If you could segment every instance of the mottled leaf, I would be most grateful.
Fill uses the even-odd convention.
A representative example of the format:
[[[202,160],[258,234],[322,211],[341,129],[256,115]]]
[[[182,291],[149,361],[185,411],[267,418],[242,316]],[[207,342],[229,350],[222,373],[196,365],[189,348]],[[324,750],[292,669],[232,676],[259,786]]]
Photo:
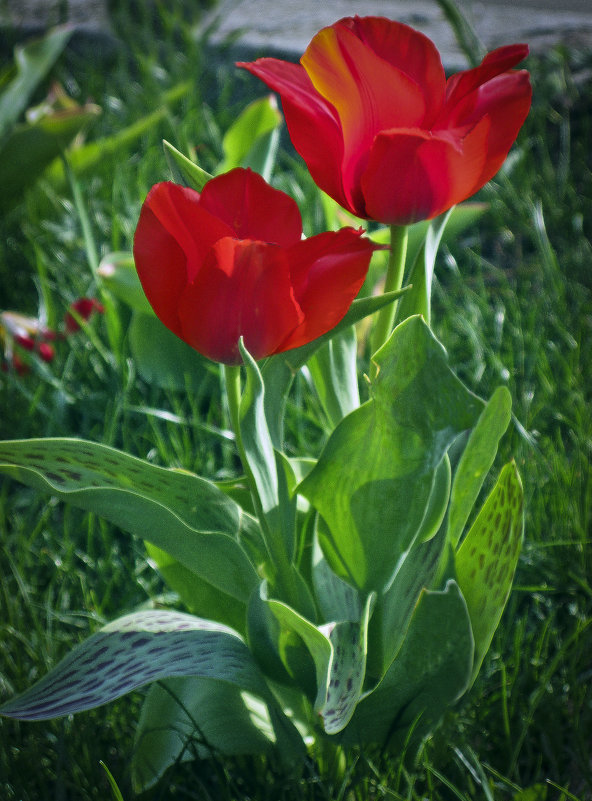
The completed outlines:
[[[473,659],[473,640],[467,607],[458,586],[451,580],[443,592],[424,590],[416,606],[404,641],[396,658],[380,683],[362,697],[351,721],[341,736],[344,744],[349,745],[377,742],[397,754],[407,745],[416,746],[433,728],[449,706],[463,694],[469,685]]]
[[[230,628],[186,614],[167,610],[147,610],[122,617],[108,624],[74,649],[52,670],[29,689],[0,707],[0,714],[23,720],[40,720],[58,717],[99,706],[157,679],[178,676],[198,676],[221,679],[257,694],[267,694],[266,685],[247,648],[238,635]]]
[[[513,461],[504,467],[496,484],[455,556],[455,563],[457,578],[469,610],[475,643],[474,680],[486,654],[508,599],[517,563],[523,536],[523,493],[520,477]]]
[[[453,547],[456,547],[468,518],[487,474],[493,463],[498,447],[499,441],[506,430],[511,418],[511,396],[507,388],[502,386],[496,390],[487,404],[471,434],[456,469],[451,495],[448,522],[448,537]]]
[[[374,599],[373,595],[368,597],[361,621],[347,621],[333,622],[316,627],[288,606],[272,599],[268,600],[269,607],[281,625],[299,637],[305,644],[314,662],[317,688],[314,709],[321,719],[326,733],[333,734],[342,730],[347,724],[353,713],[361,692],[365,673],[368,619]]]
[[[51,493],[81,508],[95,512],[116,525],[168,552],[183,565],[223,591],[242,601],[247,601],[259,578],[240,541],[241,536],[257,526],[254,520],[213,484],[190,473],[158,467],[109,447],[77,439],[31,439],[0,442],[0,472],[37,489]]]

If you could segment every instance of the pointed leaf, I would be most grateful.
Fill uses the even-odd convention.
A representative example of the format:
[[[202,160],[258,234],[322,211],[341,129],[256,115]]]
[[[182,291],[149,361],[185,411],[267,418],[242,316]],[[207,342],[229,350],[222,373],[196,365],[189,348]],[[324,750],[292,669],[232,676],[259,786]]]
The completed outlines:
[[[256,145],[264,140],[268,148],[270,144],[269,137],[282,123],[282,116],[278,109],[276,100],[274,95],[269,95],[252,102],[244,109],[227,131],[222,140],[224,159],[218,168],[217,173],[225,173],[236,167],[250,167],[260,174],[265,164],[266,158],[256,160]]]
[[[357,408],[360,404],[357,371],[357,339],[354,327],[350,327],[332,338],[320,348],[316,352],[309,361],[308,365],[315,387],[332,428],[334,428],[345,415]]]
[[[378,597],[370,623],[368,636],[369,648],[367,672],[377,682],[382,678],[395,659],[404,640],[412,616],[420,596],[424,590],[430,587],[446,542],[443,531],[435,537],[425,542],[417,542],[402,563],[392,583],[382,596]]]
[[[497,389],[487,404],[471,434],[459,462],[455,475],[451,494],[448,524],[448,538],[455,549],[486,476],[494,461],[500,439],[506,430],[511,418],[511,396],[507,388],[502,386]]]
[[[240,423],[242,443],[251,473],[255,481],[264,514],[267,514],[278,508],[278,480],[274,450],[265,414],[263,380],[256,362],[244,347],[241,339],[239,345],[245,366],[247,378],[240,404]]]
[[[108,624],[75,648],[52,670],[29,689],[0,707],[0,714],[23,720],[43,720],[63,716],[104,704],[150,682],[173,676],[199,676],[224,680],[259,695],[268,696],[267,687],[246,646],[237,634],[230,628],[186,614],[167,610],[148,610],[127,615]]]
[[[412,616],[407,633],[399,654],[378,686],[363,696],[350,723],[341,736],[343,743],[349,745],[376,742],[398,754],[409,743],[416,746],[431,731],[449,706],[463,694],[469,685],[473,655],[473,640],[467,607],[457,585],[451,581],[444,592],[423,591]]]
[[[399,303],[396,310],[396,324],[415,314],[421,314],[429,326],[431,318],[431,292],[434,269],[437,252],[444,230],[452,212],[451,210],[430,223],[427,229],[425,238],[411,269],[407,281],[411,286],[410,291],[405,294]]]
[[[96,513],[125,530],[156,545],[169,553],[183,565],[218,588],[245,603],[258,582],[257,574],[240,542],[241,535],[256,527],[256,523],[236,504],[214,485],[192,474],[158,467],[109,447],[78,439],[32,439],[0,442],[0,472],[42,491],[47,491],[79,507]]]
[[[166,157],[174,179],[179,182],[199,192],[201,192],[206,184],[213,176],[205,171],[185,156],[166,140],[163,140],[163,145]]]
[[[368,619],[374,598],[371,594],[367,600],[361,621],[344,621],[326,624],[320,628],[315,626],[285,604],[272,599],[268,600],[269,607],[282,626],[297,635],[305,644],[314,662],[317,690],[314,705],[315,712],[320,715],[327,735],[337,733],[346,726],[354,711],[361,693],[365,672]]]
[[[343,419],[329,439],[317,464],[300,485],[299,491],[311,502],[323,518],[318,527],[321,546],[333,570],[365,593],[375,590],[380,594],[392,579],[399,563],[420,534],[439,466],[450,445],[459,433],[474,425],[483,403],[466,389],[448,367],[446,353],[420,317],[413,317],[400,324],[375,357],[380,370],[372,387],[372,399]]]
[[[523,493],[520,477],[513,461],[504,467],[495,486],[466,537],[455,555],[455,563],[458,582],[468,605],[475,642],[475,657],[473,680],[476,676],[490,644],[508,599],[520,551],[523,534]]]

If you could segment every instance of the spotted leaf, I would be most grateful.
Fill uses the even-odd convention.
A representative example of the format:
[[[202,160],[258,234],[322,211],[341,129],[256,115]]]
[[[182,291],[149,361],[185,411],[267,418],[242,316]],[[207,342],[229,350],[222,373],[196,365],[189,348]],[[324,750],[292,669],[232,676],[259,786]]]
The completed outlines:
[[[523,493],[520,477],[513,461],[504,467],[496,484],[455,556],[455,563],[457,578],[468,607],[475,643],[473,681],[476,676],[493,637],[508,598],[519,555],[523,534]]]
[[[325,624],[317,627],[286,605],[278,601],[269,600],[269,607],[283,627],[297,635],[306,645],[314,662],[317,690],[314,709],[321,719],[326,733],[334,734],[344,729],[353,714],[362,690],[366,663],[368,622],[375,595],[369,595],[360,621],[343,621]]]
[[[158,467],[109,447],[77,439],[32,439],[0,442],[0,472],[34,488],[51,493],[81,508],[95,512],[121,528],[156,545],[213,586],[245,603],[259,578],[242,543],[256,541],[257,527],[254,520],[244,513],[238,505],[211,483],[192,474]]]
[[[41,720],[59,717],[102,705],[148,683],[167,677],[190,676],[222,679],[263,697],[269,694],[266,685],[245,644],[231,628],[186,614],[167,610],[147,610],[122,617],[108,624],[78,646],[44,677],[25,692],[0,707],[0,715],[25,720]]]

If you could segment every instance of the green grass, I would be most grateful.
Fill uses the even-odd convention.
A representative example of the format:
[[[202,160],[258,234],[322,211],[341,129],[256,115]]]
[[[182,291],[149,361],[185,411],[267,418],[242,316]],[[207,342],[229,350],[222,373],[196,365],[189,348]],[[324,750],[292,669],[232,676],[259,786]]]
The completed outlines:
[[[592,446],[592,247],[592,175],[587,147],[592,137],[592,54],[555,51],[530,63],[535,93],[533,111],[505,168],[480,195],[492,205],[482,222],[439,256],[433,315],[435,327],[467,385],[486,398],[499,383],[507,383],[514,400],[514,425],[503,441],[498,463],[515,456],[527,498],[526,539],[511,599],[480,675],[470,694],[449,714],[414,765],[373,751],[349,755],[345,772],[311,761],[299,776],[283,776],[273,764],[254,758],[176,765],[146,799],[382,799],[575,799],[581,801],[592,796],[592,765],[590,761],[592,650],[592,482],[589,468]],[[151,184],[168,176],[160,141],[165,137],[182,151],[196,150],[205,169],[213,169],[220,156],[219,137],[243,103],[242,92],[263,92],[246,75],[233,73],[231,57],[210,55],[192,37],[192,21],[160,8],[153,18],[139,2],[132,12],[114,7],[115,27],[126,43],[105,66],[71,52],[61,63],[57,74],[79,101],[91,96],[104,110],[89,136],[113,135],[160,106],[167,91],[190,78],[192,90],[167,108],[157,125],[80,176],[77,184],[91,233],[86,240],[72,185],[41,182],[11,216],[0,222],[0,280],[2,307],[36,314],[41,302],[49,321],[56,325],[73,298],[94,292],[91,239],[100,257],[111,250],[129,249],[141,202]],[[9,481],[0,484],[0,697],[25,688],[100,623],[149,601],[167,590],[147,562],[140,544],[94,517],[55,503]],[[75,435],[111,444],[164,465],[177,465],[214,478],[233,468],[232,452],[217,432],[227,425],[215,377],[209,376],[194,395],[162,391],[138,378],[125,335],[112,349],[104,317],[93,319],[90,329],[61,344],[51,366],[38,364],[26,378],[0,373],[0,437]],[[131,798],[129,762],[141,693],[69,719],[43,723],[0,722],[0,797],[6,800],[107,799],[112,794],[103,759],[126,800]],[[298,381],[291,409],[307,409],[307,426],[293,413],[288,427],[294,449],[318,447],[317,409],[304,381]],[[280,160],[277,183],[310,202],[304,218],[308,232],[319,225],[319,212],[303,167],[287,152]]]

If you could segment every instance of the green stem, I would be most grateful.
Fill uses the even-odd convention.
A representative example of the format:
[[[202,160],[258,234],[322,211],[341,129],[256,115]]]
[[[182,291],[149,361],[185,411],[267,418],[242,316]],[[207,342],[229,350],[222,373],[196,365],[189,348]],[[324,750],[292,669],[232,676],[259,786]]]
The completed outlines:
[[[406,258],[408,237],[408,227],[391,225],[391,246],[384,289],[384,293],[400,289],[403,282]],[[385,343],[391,333],[395,317],[397,301],[381,309],[376,320],[371,339],[372,355]]]

